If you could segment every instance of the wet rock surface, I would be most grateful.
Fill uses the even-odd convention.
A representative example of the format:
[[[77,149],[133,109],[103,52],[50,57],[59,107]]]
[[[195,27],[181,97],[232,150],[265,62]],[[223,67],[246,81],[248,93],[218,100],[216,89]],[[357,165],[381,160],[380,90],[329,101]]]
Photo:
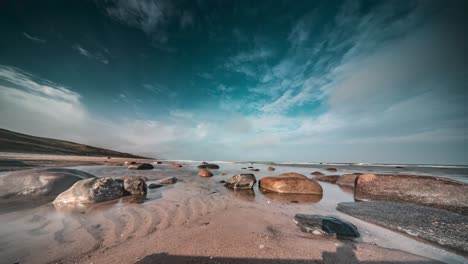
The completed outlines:
[[[253,189],[254,184],[256,183],[256,179],[254,175],[255,174],[237,174],[229,179],[225,184],[225,187],[232,189],[238,190]]]
[[[270,191],[281,193],[304,194],[322,194],[323,190],[321,186],[316,181],[312,180],[294,177],[265,177],[259,180],[259,187],[263,188]]]
[[[336,182],[337,185],[343,186],[354,187],[356,178],[360,175],[357,174],[344,174],[343,176],[342,174]]]
[[[276,169],[275,168],[270,166],[270,167],[267,168],[268,171],[275,171]]]
[[[310,174],[312,175],[324,175],[324,174],[318,171],[315,171]]]
[[[308,177],[302,174],[293,172],[288,172],[290,173],[284,173],[279,175],[279,177],[290,177],[297,178],[308,179]]]
[[[122,187],[120,183],[113,179],[108,177],[102,178],[93,178],[81,180],[77,182],[67,190],[56,197],[57,198],[53,201],[54,205],[81,204],[97,203],[111,200],[119,198],[123,196],[124,192]]]
[[[212,177],[213,175],[209,170],[205,169],[201,169],[198,174],[199,176],[204,177]]]
[[[423,239],[441,246],[468,255],[468,217],[463,215],[440,209],[410,204],[403,204],[391,202],[343,202],[338,204],[337,210],[362,220],[388,228],[405,234]]]
[[[316,215],[296,214],[294,220],[302,232],[312,233],[318,235],[330,235],[335,234],[339,238],[355,238],[360,236],[357,228],[352,224],[335,217],[331,216]]]
[[[124,195],[146,195],[147,193],[147,186],[146,181],[141,178],[133,177],[129,177],[125,179],[124,179],[123,183]]]
[[[327,182],[332,183],[336,183],[340,177],[339,175],[317,175],[313,177],[313,180]]]
[[[149,170],[154,169],[154,166],[148,163],[140,163],[142,164],[137,164],[131,165],[127,168],[129,169],[138,170]]]
[[[165,178],[155,181],[155,184],[166,185],[174,184],[179,180],[175,177],[169,177]]]
[[[463,214],[468,216],[468,184],[449,179],[426,176],[404,175],[365,174],[363,174],[356,180],[355,193],[355,200],[360,201],[388,201],[410,203],[439,208],[448,210]]]
[[[172,165],[171,163],[171,167],[175,168],[179,168],[184,167],[182,165],[177,163],[173,163]]]
[[[42,168],[40,169],[34,169],[15,172],[0,176],[0,197],[5,197],[20,196],[24,197],[28,196],[32,197],[41,196],[56,196],[69,188],[78,181],[90,178],[95,178],[94,175],[79,170],[62,168]]]
[[[202,164],[197,167],[200,169],[219,169],[219,166],[216,164]]]

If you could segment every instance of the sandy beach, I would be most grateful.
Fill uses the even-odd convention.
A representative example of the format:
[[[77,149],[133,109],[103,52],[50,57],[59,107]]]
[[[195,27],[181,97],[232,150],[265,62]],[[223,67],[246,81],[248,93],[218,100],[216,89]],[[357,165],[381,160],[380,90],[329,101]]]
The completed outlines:
[[[307,167],[284,165],[276,166],[276,171],[268,172],[266,164],[218,163],[220,170],[212,170],[214,177],[206,178],[197,176],[199,162],[182,162],[183,168],[171,168],[169,160],[155,166],[154,170],[132,171],[121,165],[126,159],[94,157],[1,154],[2,163],[18,161],[28,164],[40,165],[69,166],[101,177],[106,176],[139,175],[148,177],[148,184],[156,180],[172,176],[180,179],[176,184],[156,189],[149,189],[146,199],[131,196],[86,207],[69,207],[57,209],[49,201],[20,203],[14,206],[3,206],[0,215],[0,257],[3,263],[361,263],[466,263],[467,259],[463,256],[399,233],[360,220],[339,212],[335,209],[338,202],[354,202],[352,193],[333,184],[322,182],[323,196],[291,195],[263,193],[255,186],[253,191],[230,191],[219,182],[246,171],[243,167],[252,166],[261,170],[254,174],[259,178],[294,171],[308,176],[314,170]],[[334,237],[315,236],[301,232],[292,220],[296,213],[332,215],[353,223],[359,230],[361,237],[353,240],[341,240]],[[326,171],[320,170],[326,174],[339,174]]]

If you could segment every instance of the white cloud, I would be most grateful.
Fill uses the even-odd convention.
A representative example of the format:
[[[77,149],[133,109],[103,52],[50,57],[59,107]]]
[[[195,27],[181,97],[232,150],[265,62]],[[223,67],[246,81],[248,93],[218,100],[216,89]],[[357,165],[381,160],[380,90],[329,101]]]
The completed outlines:
[[[33,36],[25,32],[23,32],[23,36],[28,39],[34,42],[39,43],[46,43],[46,40],[44,39],[42,39],[38,37]]]
[[[77,44],[73,46],[73,49],[80,53],[82,55],[90,59],[96,60],[104,64],[108,64],[109,62],[109,60],[101,54],[100,53],[96,53],[94,54],[83,48],[81,45]]]

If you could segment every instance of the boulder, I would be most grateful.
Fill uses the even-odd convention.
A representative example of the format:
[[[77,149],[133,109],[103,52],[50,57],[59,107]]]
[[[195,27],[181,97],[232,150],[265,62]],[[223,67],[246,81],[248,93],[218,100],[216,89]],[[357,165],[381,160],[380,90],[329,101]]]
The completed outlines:
[[[120,183],[122,184],[124,191],[124,195],[146,195],[147,191],[147,186],[146,181],[148,180],[146,177],[142,176],[120,176],[115,179],[115,180]]]
[[[173,163],[172,162],[171,167],[175,168],[179,168],[183,166],[182,165],[177,163]]]
[[[97,203],[111,200],[115,199],[120,198],[124,195],[123,189],[120,183],[113,179],[108,177],[102,178],[93,178],[81,180],[77,182],[67,190],[60,194],[56,198],[53,202],[54,205],[80,204],[84,204]]]
[[[176,177],[169,177],[165,178],[155,181],[156,184],[165,185],[175,184],[178,180]]]
[[[142,164],[137,164],[131,165],[127,168],[129,169],[138,170],[147,170],[154,169],[154,166],[148,163],[140,163]]]
[[[388,201],[410,203],[450,210],[461,214],[468,215],[468,184],[453,180],[428,176],[402,175],[364,174],[363,174],[358,177],[356,181],[355,192],[354,197],[356,201]]]
[[[0,197],[25,196],[29,196],[33,197],[38,196],[56,196],[69,188],[78,181],[84,179],[95,178],[94,175],[81,171],[73,169],[57,168],[42,168],[40,169],[35,169],[19,171],[10,173],[0,176]]]
[[[327,182],[332,183],[336,183],[340,177],[339,175],[317,175],[313,177],[313,180]]]
[[[302,194],[280,193],[274,192],[264,189],[260,188],[260,190],[264,197],[266,197],[269,201],[284,204],[296,203],[303,204],[310,203],[308,204],[316,203],[320,202],[324,195],[320,194],[308,194],[306,195]]]
[[[325,175],[323,173],[318,171],[315,171],[310,174],[312,175]]]
[[[256,183],[256,179],[254,175],[255,174],[237,174],[229,179],[225,184],[225,187],[232,189],[240,190],[245,189],[253,189],[253,185]]]
[[[298,225],[302,232],[312,233],[316,235],[330,235],[335,234],[339,238],[355,238],[360,236],[360,235],[356,227],[352,224],[335,217],[331,216],[313,215],[300,214],[296,214],[294,218],[296,225]]]
[[[340,177],[339,178],[336,182],[337,185],[343,186],[354,187],[356,178],[360,175],[354,174],[345,174]]]
[[[282,193],[305,194],[322,194],[323,192],[322,187],[316,181],[302,178],[292,177],[265,177],[259,180],[259,187],[275,192]]]
[[[335,172],[338,170],[335,168],[326,168],[327,171]]]
[[[391,202],[343,202],[338,204],[337,210],[360,219],[380,226],[434,243],[445,248],[460,252],[466,255],[468,252],[468,216],[455,213],[440,209],[410,204],[406,204]]]
[[[205,169],[201,169],[198,174],[199,176],[204,177],[212,177],[213,175],[209,170]]]
[[[270,171],[275,171],[275,168],[273,167],[268,167],[267,170]]]
[[[165,185],[152,183],[148,185],[149,190],[150,189],[154,189],[159,188],[164,186]]]
[[[207,165],[210,164],[204,161],[200,164],[203,165]]]
[[[124,164],[124,165],[128,166],[129,165],[137,164],[136,163],[135,161],[125,161]]]
[[[200,169],[219,169],[219,166],[216,164],[202,164],[197,167]]]
[[[279,177],[290,177],[297,178],[308,179],[307,176],[306,176],[302,174],[291,172],[289,173],[284,173],[279,175]]]

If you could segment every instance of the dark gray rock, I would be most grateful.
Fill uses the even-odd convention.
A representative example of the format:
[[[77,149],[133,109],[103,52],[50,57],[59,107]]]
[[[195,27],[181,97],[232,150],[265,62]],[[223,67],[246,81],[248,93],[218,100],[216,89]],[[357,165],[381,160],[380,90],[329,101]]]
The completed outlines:
[[[255,174],[237,174],[229,179],[225,184],[224,186],[230,189],[240,190],[251,189],[252,189],[254,184],[256,183],[256,179],[254,175]]]
[[[352,224],[332,216],[314,215],[296,214],[294,218],[295,223],[298,225],[301,231],[311,233],[318,235],[330,235],[335,234],[339,238],[355,238],[360,236],[360,235],[356,227]]]
[[[175,184],[178,180],[176,177],[169,177],[165,178],[155,181],[156,184],[165,185]]]
[[[389,201],[416,204],[444,209],[467,215],[468,215],[468,184],[449,179],[427,176],[405,175],[366,174],[359,176],[356,180],[354,197],[356,201]]]
[[[468,253],[468,217],[463,215],[440,209],[410,204],[403,204],[391,202],[344,202],[338,204],[337,210],[365,221],[385,227],[412,236],[420,238],[458,252]]]
[[[131,165],[127,168],[129,169],[140,170],[147,170],[154,169],[154,166],[148,163],[142,163],[140,164]]]
[[[165,185],[152,183],[148,185],[149,190],[150,189],[154,189],[159,188],[164,186]]]
[[[74,185],[64,192],[57,196],[55,200],[53,201],[54,205],[85,204],[104,202],[122,197],[124,194],[124,190],[119,182],[111,178],[105,177],[103,178],[93,178],[81,180],[75,183]]]
[[[197,167],[200,169],[219,169],[219,166],[216,164],[202,164]]]

